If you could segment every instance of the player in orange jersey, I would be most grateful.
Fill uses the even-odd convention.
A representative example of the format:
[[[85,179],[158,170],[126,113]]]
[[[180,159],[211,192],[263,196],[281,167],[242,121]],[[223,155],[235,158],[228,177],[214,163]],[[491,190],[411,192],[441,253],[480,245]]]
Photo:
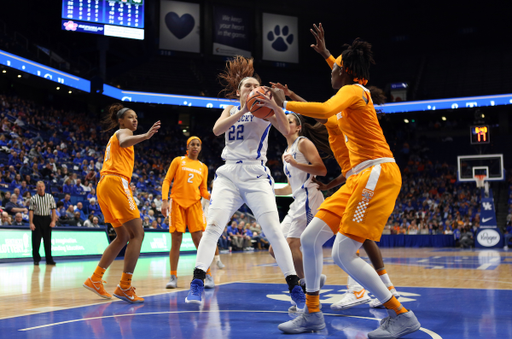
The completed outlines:
[[[276,92],[276,102],[286,109],[318,119],[328,119],[335,116],[339,127],[345,138],[353,173],[342,188],[330,200],[322,218],[315,218],[309,226],[320,225],[329,226],[330,223],[322,220],[337,220],[341,215],[341,221],[332,251],[333,261],[344,270],[366,289],[371,291],[388,310],[389,316],[382,321],[379,328],[369,333],[368,338],[397,338],[420,329],[420,324],[413,312],[405,308],[388,289],[373,268],[355,254],[367,239],[379,241],[386,221],[391,213],[401,187],[401,174],[382,132],[369,90],[365,86],[369,77],[369,67],[374,62],[370,44],[357,38],[351,45],[344,45],[345,50],[336,60],[331,56],[327,55],[328,62],[333,65],[331,75],[331,86],[339,91],[330,99],[324,103],[286,102],[283,93]],[[306,300],[308,311],[295,319],[279,325],[279,329],[287,333],[297,333],[324,328],[325,324],[322,314],[318,295],[308,294]],[[302,237],[307,236],[305,231]]]
[[[186,230],[187,226],[197,249],[204,230],[206,226],[206,221],[203,212],[201,197],[210,201],[210,194],[207,189],[208,167],[197,159],[201,150],[202,143],[199,137],[193,136],[187,140],[187,155],[174,158],[168,170],[162,186],[162,196],[163,202],[161,210],[166,217],[170,206],[170,217],[169,232],[171,233],[172,245],[169,256],[170,261],[171,273],[170,281],[167,283],[166,288],[177,288],[177,270],[180,250],[183,234]],[[214,284],[210,269],[208,269],[205,280],[205,288],[213,288]],[[171,193],[171,204],[169,201],[169,188],[174,180]]]
[[[110,299],[111,295],[105,291],[102,279],[104,273],[123,248],[127,245],[125,254],[123,274],[119,284],[114,292],[114,296],[131,303],[140,303],[145,300],[135,294],[135,289],[131,284],[132,276],[139,256],[144,234],[140,213],[134,201],[129,185],[132,176],[134,163],[134,145],[151,138],[160,129],[160,121],[156,122],[147,133],[137,135],[133,134],[138,124],[137,115],[135,111],[120,104],[114,104],[109,107],[108,114],[104,120],[108,130],[119,127],[110,139],[107,145],[102,169],[100,173],[101,177],[97,187],[97,198],[106,223],[112,224],[116,233],[116,237],[105,250],[99,263],[93,275],[87,279],[83,286],[102,297]]]
[[[330,228],[324,230],[311,227],[307,229],[306,244],[302,246],[302,250],[307,252],[304,270],[308,272],[311,287],[307,288],[309,294],[318,294],[323,284],[321,278],[319,286],[313,283],[317,274],[321,274],[323,263],[322,245],[337,233],[341,219],[341,215],[336,219],[325,218],[324,222],[329,223]],[[319,190],[327,190],[342,185],[352,173],[349,155],[345,142],[344,136],[338,126],[336,116],[327,119],[315,119],[326,127],[329,137],[329,144],[333,154],[341,169],[342,174],[327,184],[323,184],[314,177],[313,181],[319,185]],[[348,290],[339,301],[331,305],[332,310],[341,310],[369,302],[371,307],[380,307],[381,305],[378,299],[371,300],[366,290],[349,275],[347,284]],[[400,297],[386,272],[380,250],[374,241],[368,239],[362,244],[381,279],[396,298]],[[295,101],[307,101],[289,89],[287,85],[283,85],[279,83],[271,83],[273,88],[281,89],[285,95]],[[385,97],[382,91],[375,87],[370,87],[372,100],[380,105],[384,103]],[[325,215],[325,210],[329,210],[328,205],[333,198],[330,197],[318,208],[319,212],[316,217],[322,219]],[[320,41],[325,45],[322,34]],[[293,312],[293,307],[288,310]]]

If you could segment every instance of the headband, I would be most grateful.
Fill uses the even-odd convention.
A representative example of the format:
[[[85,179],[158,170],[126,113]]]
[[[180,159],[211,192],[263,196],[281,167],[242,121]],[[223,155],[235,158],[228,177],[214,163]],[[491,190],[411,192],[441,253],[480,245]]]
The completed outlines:
[[[335,63],[341,68],[343,68],[343,65],[342,54],[340,54],[337,59],[336,57]],[[359,79],[360,78],[355,78],[353,79],[356,83],[357,82],[362,85],[366,85],[368,82],[369,81],[363,78]],[[351,71],[347,68],[346,67],[346,71],[348,74],[352,74],[352,71]]]
[[[202,144],[202,142],[200,138],[196,136],[191,136],[187,141],[186,146],[187,144],[187,148],[188,147],[191,141],[195,139],[199,140],[200,144]]]
[[[298,122],[299,126],[303,125],[301,124],[301,120],[298,115],[299,114],[297,114],[294,112],[290,112],[290,114],[293,114],[296,118],[296,119]]]
[[[132,109],[129,109],[131,108],[126,107],[121,109],[117,112],[117,118],[120,119],[121,119],[125,112]]]

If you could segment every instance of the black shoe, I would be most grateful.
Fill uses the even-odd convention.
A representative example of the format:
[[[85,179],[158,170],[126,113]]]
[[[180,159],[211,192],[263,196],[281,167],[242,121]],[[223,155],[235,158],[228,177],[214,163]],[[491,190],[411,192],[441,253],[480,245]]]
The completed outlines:
[[[37,266],[39,266],[39,261],[34,261],[34,265]]]
[[[55,265],[57,264],[53,261],[45,263],[48,265]]]

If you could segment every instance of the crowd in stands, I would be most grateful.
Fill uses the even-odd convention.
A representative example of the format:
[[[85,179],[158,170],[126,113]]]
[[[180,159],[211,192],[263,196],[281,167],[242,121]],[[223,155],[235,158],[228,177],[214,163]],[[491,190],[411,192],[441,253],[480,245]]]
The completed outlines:
[[[1,215],[0,225],[28,224],[28,200],[35,192],[35,183],[40,180],[47,185],[46,191],[56,196],[59,225],[98,227],[105,222],[96,198],[95,188],[100,178],[104,148],[112,132],[104,133],[98,123],[99,117],[41,106],[14,96],[0,95],[0,188],[2,192]],[[474,233],[480,224],[480,192],[473,183],[457,184],[455,168],[445,163],[433,163],[419,150],[405,148],[397,151],[402,158],[407,157],[401,165],[403,185],[394,210],[384,230],[385,234],[453,234],[459,242]],[[186,137],[181,132],[179,126],[164,125],[157,135],[148,142],[137,146],[134,171],[130,185],[145,228],[166,229],[169,221],[161,213],[162,200],[161,187],[169,162],[176,156],[185,154]],[[219,242],[222,248],[245,249],[255,247],[260,248],[269,246],[257,223],[235,216],[226,229]],[[215,138],[209,125],[199,124],[194,133],[203,137],[203,161],[208,165],[210,178],[222,163],[220,156],[223,145],[223,138]],[[286,182],[281,167],[281,155],[286,145],[278,142],[269,142],[268,164],[276,181]],[[507,221],[509,226],[512,218],[512,190],[509,203],[511,209]],[[328,163],[334,177],[339,169]],[[275,133],[269,138],[279,138]],[[138,118],[144,118],[141,111]]]

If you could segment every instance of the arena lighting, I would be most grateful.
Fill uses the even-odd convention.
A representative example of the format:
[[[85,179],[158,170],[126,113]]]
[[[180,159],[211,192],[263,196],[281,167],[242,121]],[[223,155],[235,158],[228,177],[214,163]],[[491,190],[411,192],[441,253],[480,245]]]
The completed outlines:
[[[60,90],[60,87],[56,87],[56,90]]]
[[[2,73],[6,73],[8,71],[4,70],[3,69]]]
[[[408,119],[404,119],[404,120],[405,123],[409,123],[409,120]]]
[[[4,51],[0,49],[0,64],[49,80],[57,83],[81,90],[85,92],[90,92],[90,81],[61,71],[35,62]]]
[[[71,90],[67,92],[70,94],[73,92]]]
[[[19,78],[21,78],[23,76],[19,74],[18,77]]]
[[[444,115],[441,119],[444,121],[448,120],[447,119]]]

